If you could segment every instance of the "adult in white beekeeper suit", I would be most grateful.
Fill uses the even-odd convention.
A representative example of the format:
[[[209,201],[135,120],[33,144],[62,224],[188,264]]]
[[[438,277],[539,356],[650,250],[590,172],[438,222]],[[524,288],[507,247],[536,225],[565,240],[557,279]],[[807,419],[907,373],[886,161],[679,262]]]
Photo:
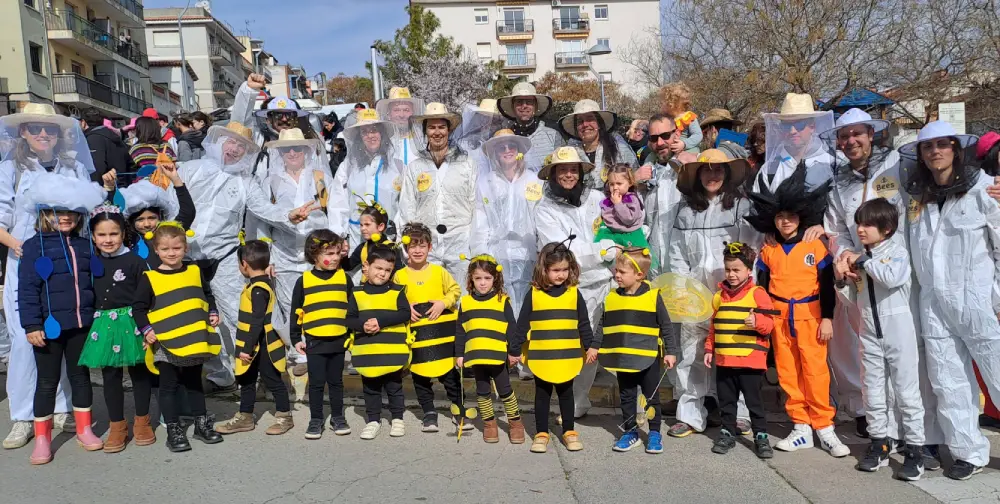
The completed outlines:
[[[636,169],[638,165],[636,155],[624,138],[615,132],[618,122],[618,116],[612,112],[602,110],[595,100],[584,99],[577,102],[574,106],[573,112],[561,118],[558,124],[560,130],[570,138],[569,145],[581,147],[595,167],[586,180],[592,187],[603,191],[608,171],[616,165],[624,164]]]
[[[279,139],[266,144],[272,162],[267,177],[258,188],[251,184],[248,207],[252,219],[248,218],[248,238],[268,238],[272,240],[271,261],[275,267],[277,300],[273,316],[273,327],[289,346],[288,361],[294,363],[293,374],[300,376],[306,373],[305,355],[298,353],[290,343],[288,310],[295,284],[303,272],[311,268],[304,258],[304,246],[307,235],[315,229],[329,229],[341,235],[346,232],[347,215],[345,210],[328,201],[328,188],[333,186],[333,181],[323,166],[326,157],[322,155],[323,144],[319,139],[306,139],[298,128],[281,131]],[[261,215],[256,208],[266,207],[266,201],[275,206],[273,215]]]
[[[393,154],[405,166],[418,157],[418,152],[425,147],[419,144],[410,129],[410,118],[424,110],[424,103],[422,99],[412,97],[408,87],[392,87],[387,97],[377,102],[375,108],[379,117],[392,123],[396,130],[393,140]]]
[[[85,137],[77,120],[57,114],[51,105],[28,103],[20,113],[0,117],[0,144],[7,146],[0,162],[0,242],[8,248],[3,297],[4,309],[10,341],[10,349],[6,385],[12,428],[3,443],[3,448],[10,449],[23,447],[33,436],[33,405],[37,370],[32,346],[28,341],[20,321],[17,308],[18,286],[18,267],[22,243],[36,234],[37,212],[25,210],[17,203],[39,174],[50,172],[89,181],[95,169]],[[71,409],[67,376],[64,371],[57,394],[55,410],[55,423],[58,428],[66,428]]]
[[[601,191],[587,187],[584,179],[594,167],[580,148],[565,146],[557,149],[546,158],[537,178],[544,180],[542,200],[537,204],[535,218],[536,243],[539,250],[548,243],[565,241],[571,235],[575,236],[568,244],[580,266],[579,290],[591,313],[591,324],[595,331],[595,341],[600,341],[600,324],[603,314],[603,303],[610,290],[612,275],[609,261],[613,261],[618,251],[611,240],[594,241],[601,217],[601,201],[605,198]],[[590,407],[589,393],[599,365],[595,363],[584,366],[580,374],[574,381],[575,417],[579,418],[586,414]]]
[[[344,137],[347,147],[347,158],[336,174],[332,196],[335,200],[346,202],[346,206],[349,210],[349,235],[351,251],[361,243],[360,220],[361,208],[356,204],[362,201],[379,203],[390,217],[396,213],[402,186],[402,177],[405,166],[394,154],[394,139],[397,133],[391,123],[380,120],[378,113],[370,109],[359,111],[356,123],[344,130]]]
[[[678,176],[677,188],[685,197],[680,205],[670,238],[669,271],[692,278],[716,292],[725,275],[723,252],[725,243],[743,242],[756,249],[761,244],[759,234],[742,218],[750,212],[751,204],[741,196],[741,187],[750,172],[749,163],[744,159],[731,160],[719,149],[709,149],[699,154],[696,161],[684,164]],[[704,346],[708,333],[709,320],[698,324],[688,323],[682,324],[680,333],[681,357],[676,366],[675,394],[678,398],[675,423],[667,433],[673,437],[685,437],[694,432],[703,432],[707,426],[708,413],[702,401],[714,393],[715,380],[712,369],[703,365]],[[750,430],[749,414],[744,405],[738,413],[738,426],[742,433]]]
[[[900,180],[899,157],[896,152],[874,144],[875,136],[888,128],[888,121],[872,119],[869,114],[858,109],[849,109],[838,119],[834,128],[820,134],[824,141],[835,146],[837,151],[832,190],[828,195],[828,205],[824,220],[830,251],[843,276],[844,266],[840,260],[845,251],[863,252],[864,248],[857,235],[855,213],[862,203],[882,197],[895,206],[900,215],[897,232],[889,239],[905,250],[908,241],[906,214],[908,198]],[[856,404],[858,397],[846,397],[848,411],[856,414],[859,410],[864,416],[857,417],[857,432],[864,437],[902,439],[892,386],[886,386],[886,396],[874,396],[867,392],[863,395],[866,404],[887,405],[888,416],[883,412],[874,424],[868,421],[872,407]],[[925,468],[939,468],[937,445],[945,441],[937,421],[936,401],[927,379],[923,340],[918,337],[916,353],[919,357],[919,366],[910,367],[920,378],[920,390],[925,414],[922,429],[926,445],[923,451]],[[851,281],[838,300],[848,312],[848,319],[871,325],[872,321],[861,321],[861,315],[857,308],[858,296],[867,296],[860,282]],[[919,286],[913,284],[910,290],[909,302],[915,330],[919,332],[918,305]],[[872,371],[875,377],[885,372]],[[870,353],[865,344],[865,353]]]
[[[504,121],[497,108],[495,99],[483,99],[478,106],[468,105],[463,107],[462,115],[463,119],[461,127],[456,133],[458,145],[470,156],[480,169],[480,173],[489,173],[492,169],[488,153],[484,151],[483,146],[493,135],[501,129]],[[529,167],[536,171],[540,166]]]
[[[954,479],[968,479],[990,461],[990,444],[978,427],[979,395],[972,363],[974,358],[992,397],[1000,395],[1000,324],[997,319],[1000,308],[1000,205],[986,194],[986,188],[993,182],[992,178],[964,162],[962,149],[975,141],[976,137],[957,134],[948,123],[935,120],[919,131],[917,141],[900,147],[901,156],[914,158],[914,162],[902,162],[903,186],[911,197],[907,210],[910,256],[920,285],[919,306],[921,332],[926,348],[928,376],[937,399],[938,416],[949,451],[955,460],[947,475]]]
[[[503,116],[511,121],[510,127],[516,135],[527,137],[532,141],[532,150],[525,155],[529,165],[534,166],[541,166],[544,158],[558,147],[565,145],[563,137],[555,130],[547,126],[542,122],[541,117],[551,108],[553,101],[550,96],[538,94],[532,84],[526,82],[516,83],[512,90],[511,95],[500,98],[497,102],[497,108]]]
[[[658,261],[651,269],[650,276],[669,271],[669,250],[670,238],[674,228],[674,222],[682,197],[677,188],[678,173],[684,161],[694,161],[697,157],[686,153],[674,154],[670,149],[670,143],[679,138],[680,132],[671,118],[659,114],[651,117],[648,126],[648,144],[652,152],[643,165],[635,172],[640,194],[644,199],[646,209],[645,224],[650,230],[649,242],[654,256]]]
[[[429,261],[442,265],[463,287],[468,265],[461,259],[460,255],[471,257],[470,242],[471,228],[475,205],[478,169],[465,152],[451,141],[449,135],[461,124],[461,117],[448,111],[442,103],[429,103],[424,114],[411,118],[411,130],[422,146],[418,156],[406,166],[396,221],[397,229],[402,229],[410,222],[422,222],[432,231],[432,248]]]

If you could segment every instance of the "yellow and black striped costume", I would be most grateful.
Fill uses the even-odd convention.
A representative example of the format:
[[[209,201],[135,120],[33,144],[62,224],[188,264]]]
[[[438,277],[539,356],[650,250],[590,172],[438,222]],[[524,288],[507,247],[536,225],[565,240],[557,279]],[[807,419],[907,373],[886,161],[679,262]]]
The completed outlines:
[[[581,342],[578,317],[578,288],[569,286],[561,296],[553,297],[534,287],[531,291],[532,308],[525,360],[529,368],[536,377],[553,384],[565,383],[575,378],[583,368],[583,348]]]
[[[455,368],[455,353],[454,349],[458,315],[454,309],[446,309],[437,319],[432,321],[424,317],[410,325],[414,338],[410,370],[413,374],[428,378],[439,378]],[[415,271],[405,267],[395,273],[395,281],[406,288],[407,297],[419,313],[424,314],[429,310],[431,301],[443,300],[447,308],[449,303],[445,298],[455,282],[443,267],[429,263],[424,271]],[[454,304],[458,297],[457,293],[449,304]]]
[[[657,319],[657,305],[659,294],[659,289],[650,289],[646,292],[635,296],[624,296],[612,290],[605,300],[605,307],[603,329],[603,340],[598,357],[600,364],[610,371],[632,373],[642,371],[655,364],[660,352],[660,329]]]
[[[347,278],[345,273],[342,269],[337,271],[329,280],[324,280],[310,271],[303,272],[302,286],[304,295],[303,304],[302,332],[317,338],[332,338],[341,337],[347,335],[347,329],[344,324],[348,306]]]
[[[466,337],[463,367],[470,367],[476,365],[504,365],[507,360],[507,337],[508,323],[505,312],[508,297],[500,295],[494,296],[484,301],[479,301],[469,294],[461,298],[461,309],[464,322],[462,324]]]
[[[400,324],[389,327],[381,327],[377,334],[368,334],[359,330],[355,335],[350,349],[352,363],[361,376],[371,378],[382,376],[402,369],[409,364],[411,356],[409,345],[412,341],[408,324]],[[373,318],[383,317],[397,311],[399,297],[404,294],[402,287],[395,285],[389,286],[386,292],[378,294],[370,294],[365,291],[366,284],[355,288],[353,293],[358,309],[358,319],[363,322]]]
[[[205,294],[200,269],[195,265],[188,265],[183,272],[166,274],[154,269],[143,273],[148,277],[154,296],[154,301],[148,313],[148,320],[153,329],[159,344],[165,351],[178,357],[212,357],[218,355],[221,349],[221,340],[215,329],[208,324],[209,307]],[[155,374],[159,374],[153,362],[153,345],[147,351],[147,367]]]
[[[259,281],[246,285],[241,293],[235,345],[237,355],[244,352],[254,357],[260,349],[262,339],[268,357],[278,372],[283,373],[286,369],[286,348],[284,343],[272,327],[272,316],[275,300],[275,295],[272,288],[265,282]],[[256,343],[252,349],[247,349],[248,341],[254,339],[256,335],[250,334],[253,314],[251,295],[254,288],[260,288],[266,291],[268,295],[268,303],[264,318],[263,335]],[[237,358],[235,362],[235,374],[239,376],[244,374],[250,366]]]

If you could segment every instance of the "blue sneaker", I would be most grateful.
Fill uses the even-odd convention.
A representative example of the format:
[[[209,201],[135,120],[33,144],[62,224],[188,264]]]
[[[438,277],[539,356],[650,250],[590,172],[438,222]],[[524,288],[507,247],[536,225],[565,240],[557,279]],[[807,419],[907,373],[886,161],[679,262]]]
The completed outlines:
[[[662,434],[658,431],[651,431],[648,436],[648,440],[646,446],[646,452],[652,454],[658,454],[663,452],[662,439]]]
[[[613,446],[613,450],[617,452],[626,452],[639,442],[639,437],[638,433],[634,431],[629,431],[623,434]]]

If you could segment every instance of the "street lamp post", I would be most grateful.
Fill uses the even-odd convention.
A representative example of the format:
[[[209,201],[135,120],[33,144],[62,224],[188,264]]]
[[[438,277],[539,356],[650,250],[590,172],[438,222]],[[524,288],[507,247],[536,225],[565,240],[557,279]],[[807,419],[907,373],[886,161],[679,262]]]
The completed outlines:
[[[593,64],[593,57],[602,55],[611,54],[611,49],[607,43],[602,41],[590,48],[586,53],[588,56],[588,67],[598,80],[600,88],[601,98],[601,106],[602,110],[607,110],[603,76],[594,69]]]
[[[182,18],[190,6],[192,0],[188,0],[186,5],[177,18],[179,43],[181,65],[180,69],[181,77],[181,90],[182,102],[186,108],[190,111],[191,105],[187,91],[187,71],[183,35]]]

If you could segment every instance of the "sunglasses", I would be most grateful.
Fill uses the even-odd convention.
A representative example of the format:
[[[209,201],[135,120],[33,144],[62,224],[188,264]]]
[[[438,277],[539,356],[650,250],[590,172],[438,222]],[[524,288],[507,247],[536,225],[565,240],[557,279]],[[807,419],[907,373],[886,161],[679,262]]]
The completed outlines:
[[[297,153],[303,153],[307,151],[309,147],[303,146],[291,146],[287,147],[281,147],[278,149],[281,154],[292,152]]]
[[[25,125],[25,129],[32,135],[39,135],[43,131],[49,136],[56,136],[60,133],[60,129],[59,125],[39,123],[30,123]]]
[[[658,135],[654,135],[650,134],[648,138],[650,143],[656,143],[660,140],[666,142],[670,140],[674,133],[674,131],[666,132]]]
[[[517,144],[511,143],[497,145],[496,150],[500,152],[504,152],[509,150],[512,151],[517,152],[518,148]]]
[[[273,122],[289,123],[296,122],[297,117],[294,113],[271,113],[270,117]]]
[[[802,131],[808,127],[812,127],[814,123],[810,120],[801,120],[789,123],[786,123],[783,125],[786,130],[790,130],[794,128],[797,131]]]
[[[371,129],[364,129],[361,131],[361,135],[364,136],[374,136],[379,135],[381,134],[379,130],[375,128]]]

